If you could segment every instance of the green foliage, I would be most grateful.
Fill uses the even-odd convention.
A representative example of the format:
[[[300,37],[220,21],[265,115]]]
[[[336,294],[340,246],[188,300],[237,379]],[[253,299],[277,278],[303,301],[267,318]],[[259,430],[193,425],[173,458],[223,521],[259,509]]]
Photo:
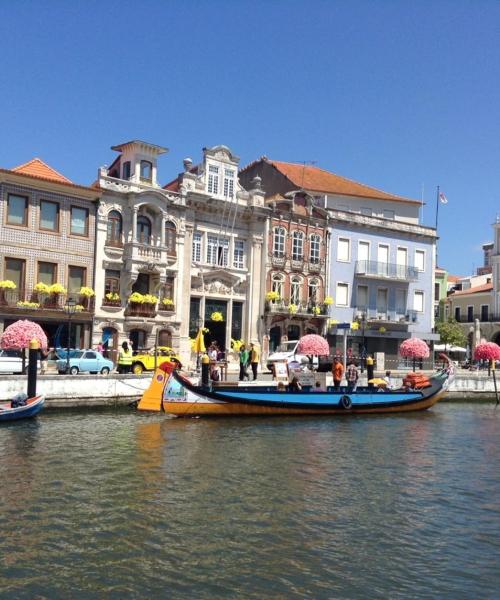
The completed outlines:
[[[449,345],[465,346],[467,339],[467,337],[463,330],[455,319],[451,318],[447,321],[443,321],[436,324],[436,330],[440,337],[440,342]]]

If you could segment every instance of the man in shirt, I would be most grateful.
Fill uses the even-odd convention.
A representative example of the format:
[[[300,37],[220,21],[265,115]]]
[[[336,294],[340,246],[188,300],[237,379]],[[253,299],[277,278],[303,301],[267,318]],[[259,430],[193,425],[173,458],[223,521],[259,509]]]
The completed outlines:
[[[346,377],[348,385],[348,391],[351,393],[355,391],[356,389],[359,376],[358,368],[353,360],[351,360],[346,370]]]
[[[258,365],[260,360],[260,356],[258,347],[255,344],[251,343],[250,346],[250,362],[252,370],[253,376],[253,380],[254,382],[257,378]]]
[[[338,389],[340,386],[344,370],[343,364],[338,357],[335,357],[332,367],[332,372],[334,384],[335,389]]]

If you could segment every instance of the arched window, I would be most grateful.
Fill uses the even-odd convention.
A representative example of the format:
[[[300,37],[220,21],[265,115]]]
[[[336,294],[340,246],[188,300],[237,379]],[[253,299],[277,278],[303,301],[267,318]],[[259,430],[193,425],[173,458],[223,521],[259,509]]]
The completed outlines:
[[[137,240],[141,243],[147,244],[151,244],[151,223],[149,218],[143,215],[139,215],[137,218]]]
[[[301,287],[301,279],[298,277],[292,277],[291,281],[290,296],[290,304],[300,305],[301,295],[300,291]]]
[[[175,223],[171,222],[172,221],[167,221],[165,225],[165,245],[167,249],[168,254],[172,255],[176,255],[176,228]]]
[[[318,303],[319,296],[318,291],[319,293],[319,280],[316,278],[314,278],[309,280],[308,289],[308,299],[309,303],[314,304]]]
[[[320,263],[320,245],[321,239],[318,234],[312,234],[310,240],[310,262],[316,264]]]
[[[158,338],[158,346],[167,347],[172,347],[172,335],[170,331],[164,329],[159,331]]]
[[[284,275],[282,274],[277,273],[272,275],[272,282],[271,280],[272,291],[278,293],[281,301],[283,299],[284,291]]]
[[[283,227],[278,227],[274,229],[273,244],[273,255],[277,257],[283,257],[285,253],[285,238],[286,232]]]
[[[122,218],[120,213],[116,210],[112,210],[108,215],[107,230],[107,235],[106,242],[110,245],[121,245],[122,239]]]
[[[151,161],[141,160],[140,165],[140,179],[147,182],[151,182],[152,180],[152,165]]]
[[[292,246],[292,260],[303,260],[304,240],[304,234],[299,231],[294,231],[292,241],[293,239]]]

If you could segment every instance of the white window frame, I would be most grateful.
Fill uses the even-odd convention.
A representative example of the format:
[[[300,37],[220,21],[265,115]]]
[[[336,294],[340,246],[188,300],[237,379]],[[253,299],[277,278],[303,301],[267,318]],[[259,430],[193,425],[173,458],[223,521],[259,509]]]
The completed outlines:
[[[356,306],[357,310],[366,311],[368,310],[369,304],[369,297],[370,289],[368,285],[366,284],[357,284],[356,293]],[[364,305],[360,305],[359,300],[359,289],[361,288],[365,288],[366,290],[366,304]]]
[[[418,313],[424,313],[425,311],[425,292],[422,290],[414,290],[413,305],[413,310]],[[422,310],[419,310],[416,306],[416,297],[421,294],[422,300]]]
[[[349,307],[349,298],[350,284],[347,282],[342,281],[338,281],[337,283],[336,281],[336,306],[339,307]],[[340,304],[339,297],[339,287],[342,287],[340,286],[345,287],[346,291],[346,304]]]
[[[342,237],[340,235],[337,239],[337,261],[340,262],[349,263],[351,260],[351,239],[346,237]],[[341,258],[340,257],[340,246],[341,242],[347,242],[347,259]]]
[[[373,209],[368,207],[360,207],[360,214],[364,216],[367,216],[372,217],[373,215]]]
[[[282,273],[273,273],[271,276],[271,290],[276,292],[280,295],[280,300],[283,300],[284,292],[284,288],[285,278]]]
[[[377,286],[376,305],[376,310],[378,314],[385,313],[386,315],[389,311],[389,291],[388,287],[384,286]],[[379,291],[385,291],[386,293],[386,303],[385,307],[382,307],[378,305],[379,293]]]
[[[395,289],[395,303],[394,301],[396,315],[401,316],[406,315],[408,311],[408,289],[401,287]],[[397,303],[398,297],[398,292],[402,292],[404,297],[404,306],[399,307]]]
[[[303,280],[298,276],[292,276],[290,280],[290,304],[295,304],[296,306],[300,305],[301,301]],[[294,290],[298,291],[296,294]]]
[[[310,258],[310,262],[314,264],[319,264],[320,260],[321,252],[321,235],[314,233],[316,234],[311,234],[310,239],[310,253],[309,251]],[[313,255],[313,249],[316,245],[317,242],[317,256],[314,256]],[[316,251],[315,250],[314,255],[315,255]]]
[[[202,254],[202,246],[203,234],[200,232],[193,232],[192,249],[192,262],[200,263]]]
[[[217,265],[218,255],[218,240],[217,235],[213,234],[207,234],[206,243],[206,263],[209,264]]]
[[[318,292],[320,288],[320,281],[318,277],[312,277],[308,279],[308,284],[307,295],[308,301],[317,303],[319,297]],[[314,300],[312,297],[310,293],[311,286],[315,288],[315,295]]]
[[[214,195],[218,195],[219,193],[220,166],[218,165],[207,163],[207,192]]]
[[[357,250],[357,260],[360,261],[366,260],[369,264],[371,253],[371,242],[368,240],[360,239],[359,241],[358,239]],[[359,247],[360,249],[361,244],[367,245],[368,247],[368,254],[366,259],[360,258]]]
[[[245,241],[240,239],[235,239],[233,247],[233,264],[234,268],[241,269],[245,269]]]
[[[425,272],[426,252],[425,250],[421,249],[415,249],[414,258],[414,265],[418,272]],[[422,254],[423,257],[422,262],[422,268],[421,270],[417,264],[417,259],[416,261],[417,254]]]
[[[395,218],[395,210],[387,209],[383,209],[382,214],[383,218],[390,220],[394,220]],[[391,216],[387,216],[386,213],[391,213]]]
[[[223,197],[232,199],[234,196],[234,185],[236,173],[236,169],[224,166],[223,169]]]
[[[292,260],[303,260],[304,256],[304,239],[305,237],[303,232],[299,230],[294,230],[292,234]]]
[[[282,226],[278,226],[273,229],[273,256],[284,257],[285,253],[286,243],[286,229]],[[281,250],[278,248],[282,246]]]

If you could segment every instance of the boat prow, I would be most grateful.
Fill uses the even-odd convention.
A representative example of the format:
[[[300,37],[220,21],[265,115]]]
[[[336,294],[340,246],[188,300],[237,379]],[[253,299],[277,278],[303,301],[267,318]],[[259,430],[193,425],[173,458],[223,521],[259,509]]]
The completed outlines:
[[[0,422],[16,420],[34,417],[41,411],[44,405],[45,397],[42,395],[38,395],[31,398],[26,399],[25,404],[16,407],[12,401],[0,403]]]

